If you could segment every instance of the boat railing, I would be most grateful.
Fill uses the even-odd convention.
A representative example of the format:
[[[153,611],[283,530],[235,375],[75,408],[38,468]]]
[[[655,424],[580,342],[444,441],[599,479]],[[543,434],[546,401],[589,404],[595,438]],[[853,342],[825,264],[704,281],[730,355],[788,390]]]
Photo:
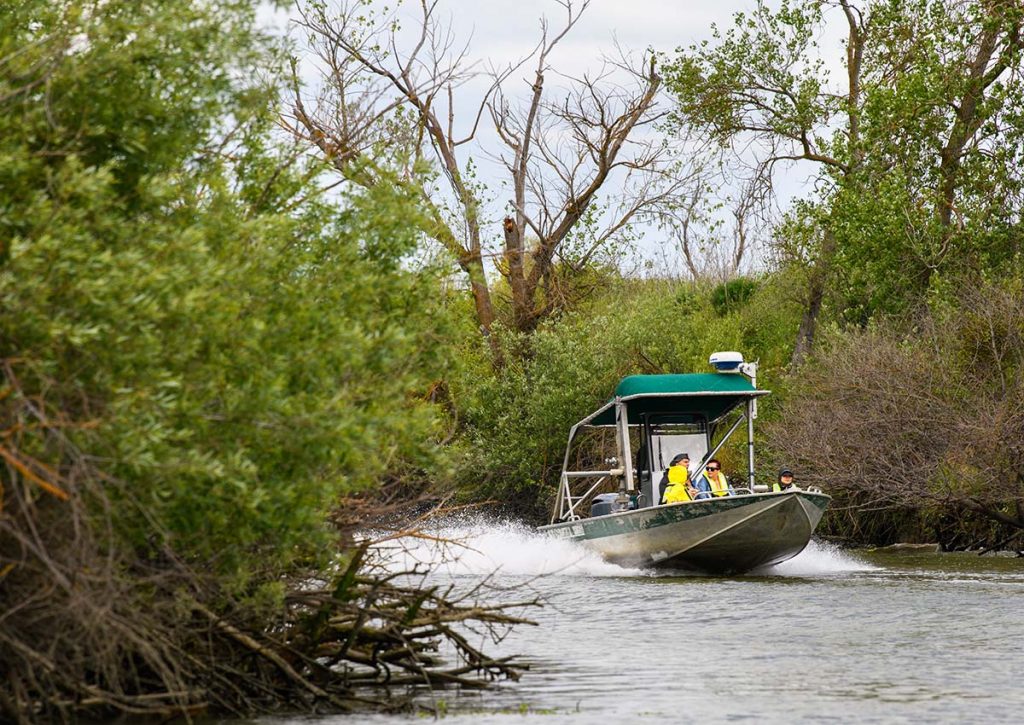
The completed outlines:
[[[622,469],[612,469],[604,471],[564,471],[561,477],[559,501],[560,514],[557,520],[564,521],[580,520],[582,517],[577,508],[582,507],[587,501],[591,500],[601,485],[614,476],[622,476]],[[582,495],[573,496],[570,479],[581,479],[584,478],[598,478]]]
[[[602,485],[612,477],[623,475],[621,469],[614,469],[606,471],[565,471],[561,477],[559,495],[557,503],[559,514],[556,521],[574,521],[582,519],[584,515],[581,511],[597,492]],[[570,479],[596,478],[595,482],[588,487],[582,494],[573,495]],[[731,487],[732,495],[748,495],[756,492],[746,487]],[[702,492],[694,501],[708,500],[722,497],[715,497],[706,492]]]
[[[712,492],[702,490],[697,493],[693,500],[696,501],[723,498],[727,496],[716,495]],[[730,491],[729,495],[746,495],[752,493],[751,489],[744,487],[730,487],[729,491]]]
[[[589,515],[583,511],[586,505],[609,479],[623,476],[622,468],[609,470],[581,471],[566,471],[562,473],[556,506],[557,516],[551,521],[577,521]],[[749,495],[768,492],[768,486],[755,486],[754,488],[733,486],[731,489],[732,495]],[[584,479],[591,478],[597,479],[580,495],[573,494],[571,483],[572,479]],[[702,501],[720,497],[712,496],[703,491],[694,501]],[[814,493],[822,492],[816,487],[810,487],[804,490]]]

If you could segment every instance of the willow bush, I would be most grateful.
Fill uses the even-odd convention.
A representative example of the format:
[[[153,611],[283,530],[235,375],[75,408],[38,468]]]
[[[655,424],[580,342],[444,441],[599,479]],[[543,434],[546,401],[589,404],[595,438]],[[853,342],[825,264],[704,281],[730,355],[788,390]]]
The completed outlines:
[[[320,201],[313,173],[271,142],[273,88],[231,80],[261,53],[268,65],[272,48],[252,31],[252,10],[245,4],[194,7],[191,3],[111,3],[76,18],[90,42],[81,53],[62,45],[76,15],[59,16],[39,43],[50,64],[45,84],[14,95],[5,106],[5,189],[19,189],[24,202],[9,197],[3,226],[10,245],[0,280],[2,356],[15,362],[26,395],[43,390],[49,403],[87,425],[75,431],[74,439],[112,479],[132,482],[131,493],[180,549],[244,573],[251,549],[287,560],[321,533],[323,503],[372,484],[399,453],[413,460],[427,453],[435,422],[429,409],[414,402],[445,363],[444,346],[431,343],[444,331],[433,277],[401,272],[399,262],[417,243],[408,223],[418,212],[413,201],[384,186],[336,205]],[[146,542],[150,526],[133,517],[118,525],[137,545]],[[27,10],[11,26],[36,36]],[[122,103],[130,88],[136,88],[133,103]],[[220,129],[224,117],[238,125]],[[147,84],[158,73],[163,86]],[[20,82],[13,68],[8,86]]]

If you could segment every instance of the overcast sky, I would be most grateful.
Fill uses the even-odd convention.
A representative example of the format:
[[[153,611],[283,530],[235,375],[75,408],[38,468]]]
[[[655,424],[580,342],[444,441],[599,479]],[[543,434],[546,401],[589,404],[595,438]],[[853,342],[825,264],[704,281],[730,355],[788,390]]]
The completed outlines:
[[[711,23],[728,24],[735,12],[753,9],[756,0],[593,0],[572,34],[563,45],[563,52],[582,58],[594,58],[611,47],[616,38],[626,47],[639,50],[649,46],[666,50],[709,37]],[[478,57],[511,58],[531,49],[538,37],[539,19],[545,15],[554,27],[566,14],[555,0],[440,0],[439,9],[443,15],[453,19],[463,38],[472,35],[471,53]],[[266,13],[265,19],[281,28],[287,24],[287,13]],[[416,11],[418,0],[405,0],[403,7],[408,11]],[[378,8],[395,7],[395,1],[373,3]],[[329,5],[337,4],[335,0],[327,0]]]
[[[710,36],[711,23],[728,24],[735,11],[753,8],[754,0],[594,0],[574,29],[563,42],[553,63],[577,62],[581,68],[612,48],[615,40],[628,49],[641,50],[651,45],[659,50],[669,50]],[[472,33],[471,51],[476,55],[511,58],[532,47],[538,38],[539,18],[546,15],[553,29],[565,18],[565,11],[553,0],[514,0],[510,2],[495,0],[452,0],[449,4],[457,27]]]
[[[593,0],[571,33],[562,40],[552,57],[552,66],[574,74],[598,68],[601,54],[613,54],[616,42],[625,49],[640,52],[649,47],[662,51],[669,51],[710,37],[712,24],[727,27],[736,12],[752,10],[757,0]],[[497,66],[518,59],[532,50],[540,38],[540,18],[546,17],[552,29],[560,28],[567,14],[556,0],[440,0],[437,13],[440,20],[451,21],[459,41],[468,44],[469,58],[493,61]],[[299,39],[286,11],[273,12],[264,6],[262,21]],[[415,26],[419,11],[418,0],[403,0],[400,14],[409,18],[408,28]],[[395,1],[378,0],[371,5],[379,10],[396,7]],[[338,6],[338,0],[327,0],[328,6]]]

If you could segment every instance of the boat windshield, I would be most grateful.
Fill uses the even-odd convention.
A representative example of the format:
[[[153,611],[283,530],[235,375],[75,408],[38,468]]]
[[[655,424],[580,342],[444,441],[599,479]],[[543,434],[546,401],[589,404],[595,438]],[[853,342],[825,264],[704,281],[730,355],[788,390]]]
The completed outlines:
[[[703,419],[694,419],[684,422],[673,421],[671,416],[650,416],[651,420],[647,420],[644,432],[651,452],[649,472],[661,471],[667,468],[673,457],[680,453],[687,453],[693,462],[702,460],[708,449],[707,425]]]

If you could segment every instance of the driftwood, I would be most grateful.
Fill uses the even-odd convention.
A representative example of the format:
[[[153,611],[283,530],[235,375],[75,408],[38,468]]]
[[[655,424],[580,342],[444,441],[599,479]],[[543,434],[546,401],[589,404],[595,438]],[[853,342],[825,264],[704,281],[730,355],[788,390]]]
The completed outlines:
[[[22,395],[15,371],[8,361],[0,361],[0,682],[0,720],[22,723],[131,715],[190,718],[202,715],[246,716],[284,710],[322,712],[372,708],[392,710],[409,706],[420,687],[480,687],[497,678],[516,678],[527,666],[509,658],[494,659],[472,643],[470,633],[485,633],[498,642],[513,625],[529,623],[513,612],[536,601],[484,605],[486,581],[463,592],[429,583],[426,570],[416,565],[407,571],[386,567],[369,542],[347,536],[337,572],[293,571],[273,575],[287,591],[278,607],[258,611],[219,586],[217,579],[164,546],[153,544],[151,551],[134,551],[119,541],[105,512],[110,490],[120,484],[103,476],[64,434],[73,424],[40,401]]]

